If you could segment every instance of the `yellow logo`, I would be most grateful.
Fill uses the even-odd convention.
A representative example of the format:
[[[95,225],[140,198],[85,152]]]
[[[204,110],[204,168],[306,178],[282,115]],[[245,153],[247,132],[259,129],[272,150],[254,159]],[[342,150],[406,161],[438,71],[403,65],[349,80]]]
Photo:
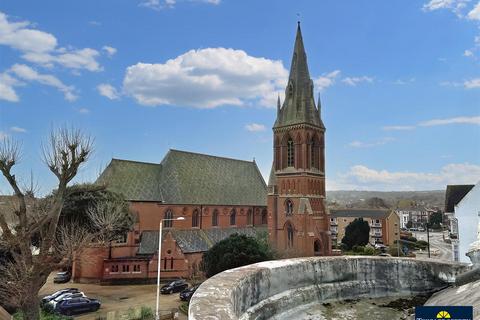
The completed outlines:
[[[451,318],[450,314],[446,311],[442,311],[438,312],[438,313],[436,317],[438,319],[449,319]]]

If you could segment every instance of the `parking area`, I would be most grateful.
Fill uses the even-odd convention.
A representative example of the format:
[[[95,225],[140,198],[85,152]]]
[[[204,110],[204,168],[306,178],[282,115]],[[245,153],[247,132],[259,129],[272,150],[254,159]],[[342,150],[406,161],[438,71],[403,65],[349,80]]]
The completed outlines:
[[[126,312],[128,309],[143,306],[149,307],[155,310],[156,298],[156,285],[126,285],[104,286],[96,284],[80,284],[76,283],[54,284],[53,279],[54,274],[51,274],[45,285],[40,292],[40,296],[44,296],[64,288],[77,288],[91,298],[99,299],[102,303],[101,307],[97,312],[76,316],[75,318],[81,320],[93,320],[100,316],[106,316],[109,311],[122,311]],[[160,295],[160,310],[169,310],[178,308],[181,303],[178,292],[170,295]],[[179,311],[179,319],[185,320],[187,317]]]

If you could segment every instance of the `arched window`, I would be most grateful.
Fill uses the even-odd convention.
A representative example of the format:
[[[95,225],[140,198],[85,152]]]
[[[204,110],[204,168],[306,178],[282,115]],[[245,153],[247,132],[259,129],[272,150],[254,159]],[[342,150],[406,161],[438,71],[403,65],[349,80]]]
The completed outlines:
[[[171,228],[173,223],[173,213],[170,209],[166,209],[168,210],[164,213],[164,227],[167,228]]]
[[[253,225],[253,214],[251,209],[249,209],[247,213],[247,225]]]
[[[199,225],[199,214],[198,209],[195,209],[192,215],[192,227],[198,227]]]
[[[215,209],[212,216],[212,226],[218,226],[218,214],[219,214],[217,209]]]
[[[312,138],[310,145],[310,164],[311,168],[317,168],[316,161],[316,146],[314,138]]]
[[[264,225],[268,224],[268,221],[267,210],[264,209],[262,212],[261,217],[261,223]]]
[[[287,247],[289,248],[293,247],[294,235],[294,231],[293,226],[289,223],[287,223]]]
[[[294,165],[294,143],[292,138],[290,136],[287,142],[287,166],[289,167],[293,167]]]
[[[285,211],[286,215],[292,215],[293,213],[293,202],[289,199],[287,199],[285,203]]]
[[[235,209],[232,209],[231,213],[230,214],[230,225],[232,225],[232,226],[236,224],[236,213]]]

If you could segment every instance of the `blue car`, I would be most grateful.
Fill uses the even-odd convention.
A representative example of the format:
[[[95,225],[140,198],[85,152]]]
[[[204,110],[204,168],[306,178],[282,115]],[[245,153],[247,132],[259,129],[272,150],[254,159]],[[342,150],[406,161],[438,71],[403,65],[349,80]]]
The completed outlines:
[[[99,300],[83,297],[76,298],[60,301],[55,307],[55,312],[65,315],[70,315],[88,312],[92,312],[96,311],[100,308],[101,304]]]

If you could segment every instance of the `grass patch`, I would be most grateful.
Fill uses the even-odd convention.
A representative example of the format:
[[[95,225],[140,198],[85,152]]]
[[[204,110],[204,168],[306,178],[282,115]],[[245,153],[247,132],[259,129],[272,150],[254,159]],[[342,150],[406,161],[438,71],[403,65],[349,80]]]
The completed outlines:
[[[182,302],[179,307],[179,310],[186,315],[188,315],[189,303],[190,302]]]
[[[43,310],[41,310],[40,313],[40,320],[71,320],[74,318],[70,317],[61,315],[50,313],[49,313]],[[16,320],[23,320],[24,318],[22,313],[20,312],[18,312],[13,315],[13,319]]]

